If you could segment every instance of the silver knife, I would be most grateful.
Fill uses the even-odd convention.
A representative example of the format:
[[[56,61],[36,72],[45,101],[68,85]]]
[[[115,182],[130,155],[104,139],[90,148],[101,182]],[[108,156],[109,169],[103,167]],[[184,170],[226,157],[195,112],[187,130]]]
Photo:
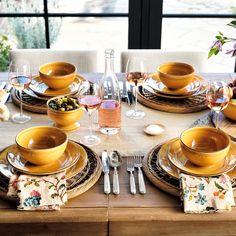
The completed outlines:
[[[102,153],[102,167],[104,174],[104,193],[109,194],[110,192],[110,184],[109,173],[110,169],[109,164],[109,159],[107,150],[104,150]]]

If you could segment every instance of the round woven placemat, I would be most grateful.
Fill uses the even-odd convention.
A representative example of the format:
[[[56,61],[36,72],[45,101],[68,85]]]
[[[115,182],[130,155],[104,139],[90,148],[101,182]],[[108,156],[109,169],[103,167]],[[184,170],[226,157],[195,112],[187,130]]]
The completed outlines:
[[[42,100],[32,97],[29,95],[23,92],[22,93],[22,105],[24,110],[27,110],[36,113],[46,114],[47,112],[46,100]],[[11,94],[12,101],[15,105],[19,107],[20,105],[20,98],[19,93],[16,89],[12,89]]]
[[[100,158],[99,157],[92,149],[81,144],[80,145],[84,147],[87,153],[88,157],[88,161],[86,167],[80,172],[75,176],[67,180],[67,190],[68,198],[70,199],[75,197],[85,192],[91,188],[98,180],[100,177],[102,171]],[[9,198],[7,195],[9,180],[9,179],[4,176],[0,174],[0,198],[2,198],[11,201],[15,201],[16,203],[16,198]]]
[[[179,196],[179,181],[172,177],[160,167],[157,160],[158,156],[158,153],[160,149],[163,144],[158,144],[160,145],[155,146],[151,151],[147,153],[143,160],[143,169],[146,175],[151,182],[156,186],[162,190],[171,194],[175,196]]]
[[[142,104],[146,106],[157,110],[169,112],[174,113],[188,113],[195,112],[203,110],[207,108],[206,98],[205,97],[205,93],[204,93],[194,96],[188,98],[180,99],[174,99],[164,98],[160,97],[153,93],[152,93],[140,86],[139,88],[138,95],[138,101]]]

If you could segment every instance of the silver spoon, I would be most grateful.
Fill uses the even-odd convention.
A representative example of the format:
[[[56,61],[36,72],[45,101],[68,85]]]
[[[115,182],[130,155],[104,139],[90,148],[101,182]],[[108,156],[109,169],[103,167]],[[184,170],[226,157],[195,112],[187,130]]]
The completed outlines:
[[[121,155],[120,155],[118,151],[115,150],[111,152],[109,156],[110,162],[110,166],[114,168],[113,177],[113,193],[115,194],[119,194],[120,192],[119,184],[119,180],[117,168],[118,167],[121,165],[122,161]]]

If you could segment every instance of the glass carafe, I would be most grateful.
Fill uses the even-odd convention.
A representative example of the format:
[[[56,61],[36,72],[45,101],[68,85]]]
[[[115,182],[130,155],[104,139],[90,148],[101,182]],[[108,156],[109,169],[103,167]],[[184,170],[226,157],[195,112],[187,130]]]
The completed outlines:
[[[121,128],[121,101],[119,85],[117,78],[114,71],[114,50],[110,49],[106,49],[108,50],[105,50],[105,72],[100,83],[100,89],[102,102],[100,107],[98,111],[99,121],[99,129],[101,133],[105,134],[110,135],[118,133],[120,128]]]

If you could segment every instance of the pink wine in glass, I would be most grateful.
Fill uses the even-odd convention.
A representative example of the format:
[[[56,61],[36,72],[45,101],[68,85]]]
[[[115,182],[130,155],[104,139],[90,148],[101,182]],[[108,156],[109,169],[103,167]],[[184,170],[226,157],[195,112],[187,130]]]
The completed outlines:
[[[79,98],[79,100],[80,106],[81,106],[88,112],[92,112],[98,109],[99,108],[102,101],[98,96],[92,95],[86,95],[86,96]]]
[[[17,76],[10,78],[10,82],[12,85],[14,87],[19,90],[23,90],[29,87],[29,86],[31,82],[31,77],[25,76]]]
[[[208,103],[208,107],[211,109],[212,109],[216,111],[221,111],[226,108],[229,102],[229,97],[216,98],[208,96],[207,99]]]
[[[129,83],[135,85],[135,86],[140,85],[145,81],[148,77],[147,73],[135,72],[129,72],[128,74],[127,72],[126,78]]]

